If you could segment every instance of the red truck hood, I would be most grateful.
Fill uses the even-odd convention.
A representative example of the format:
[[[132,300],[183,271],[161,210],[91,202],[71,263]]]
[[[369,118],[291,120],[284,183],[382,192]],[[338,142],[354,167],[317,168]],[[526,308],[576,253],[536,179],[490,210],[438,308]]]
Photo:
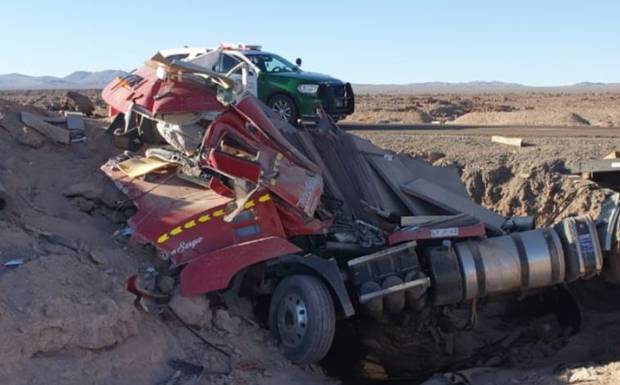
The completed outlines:
[[[102,92],[102,98],[111,108],[118,112],[126,112],[132,108],[149,116],[184,113],[216,112],[225,110],[225,106],[218,101],[215,89],[193,81],[183,81],[170,79],[162,80],[157,77],[155,68],[149,65],[145,65],[129,74],[118,78],[105,87]]]

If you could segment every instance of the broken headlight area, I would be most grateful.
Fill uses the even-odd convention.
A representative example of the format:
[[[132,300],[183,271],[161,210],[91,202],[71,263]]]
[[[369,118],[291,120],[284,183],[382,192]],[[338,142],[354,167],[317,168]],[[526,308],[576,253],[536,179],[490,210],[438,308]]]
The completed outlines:
[[[125,284],[127,289],[136,296],[135,304],[140,308],[150,313],[159,314],[164,310],[174,290],[178,283],[178,273],[165,267],[160,268],[159,270],[152,266],[141,269],[141,270],[127,279]]]

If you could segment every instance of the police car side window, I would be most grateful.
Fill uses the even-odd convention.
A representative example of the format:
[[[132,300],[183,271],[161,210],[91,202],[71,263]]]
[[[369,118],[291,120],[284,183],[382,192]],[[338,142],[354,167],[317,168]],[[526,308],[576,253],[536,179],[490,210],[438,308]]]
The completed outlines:
[[[224,54],[221,55],[220,63],[220,67],[219,72],[224,73],[228,72],[229,71],[239,63],[240,62],[236,59],[228,55]]]

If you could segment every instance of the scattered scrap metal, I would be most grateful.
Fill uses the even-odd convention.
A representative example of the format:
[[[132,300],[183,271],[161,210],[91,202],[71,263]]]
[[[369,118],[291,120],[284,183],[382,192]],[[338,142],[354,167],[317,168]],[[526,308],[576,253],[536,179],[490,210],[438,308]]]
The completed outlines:
[[[524,143],[522,138],[512,137],[496,136],[492,136],[491,140],[492,142],[497,143],[509,145],[519,147],[523,147]]]
[[[67,112],[65,117],[50,117],[38,115],[23,111],[21,114],[21,119],[24,124],[34,129],[55,143],[66,144],[81,142],[85,140],[83,114],[71,112]]]
[[[617,151],[613,151],[602,159],[596,160],[587,160],[581,161],[573,165],[569,168],[571,173],[580,176],[585,179],[589,179],[596,182],[605,187],[619,191],[620,191],[620,153]]]

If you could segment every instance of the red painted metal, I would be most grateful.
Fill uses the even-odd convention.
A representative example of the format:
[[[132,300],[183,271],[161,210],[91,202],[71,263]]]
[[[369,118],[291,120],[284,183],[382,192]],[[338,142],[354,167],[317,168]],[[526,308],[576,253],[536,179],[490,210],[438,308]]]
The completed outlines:
[[[220,178],[211,178],[208,185],[210,189],[220,195],[231,198],[234,198],[234,191],[229,187],[224,184]]]
[[[266,182],[266,187],[289,205],[297,209],[303,220],[307,220],[312,217],[317,206],[323,191],[323,181],[319,169],[286,140],[261,109],[253,96],[248,95],[231,110],[219,116],[210,126],[202,146],[207,149],[214,149],[220,146],[224,137],[231,136],[245,144],[260,154],[259,160]],[[201,165],[218,170],[218,166],[209,155],[201,159]],[[260,129],[255,126],[255,120],[263,124]],[[233,176],[244,177],[241,173]]]
[[[113,118],[117,115],[120,111],[119,111],[115,109],[110,105],[108,105],[107,111],[108,117]]]
[[[388,243],[390,246],[405,242],[416,240],[447,239],[469,238],[476,237],[482,237],[486,233],[484,224],[478,223],[479,224],[457,227],[435,228],[420,228],[406,229],[393,233],[388,236]]]
[[[276,237],[269,237],[237,244],[221,249],[205,255],[193,261],[186,266],[181,273],[181,295],[189,296],[224,289],[229,285],[231,279],[240,271],[247,266],[284,255],[300,252],[301,249],[284,239]]]
[[[129,179],[119,170],[115,170],[112,164],[108,163],[101,168],[133,200],[139,211],[128,221],[134,232],[131,239],[141,243],[151,243],[164,254],[169,256],[176,265],[184,264],[203,255],[237,243],[270,236],[284,238],[285,234],[274,203],[270,198],[261,202],[261,197],[270,196],[265,190],[256,192],[248,202],[252,202],[247,209],[247,214],[239,215],[240,218],[249,218],[242,222],[237,221],[225,222],[224,217],[227,212],[227,206],[233,199],[222,196],[209,189],[202,188],[175,179],[174,183],[169,182],[175,171],[168,171],[149,180]],[[246,227],[256,223],[256,233],[245,235],[238,230],[242,225]]]
[[[211,149],[208,156],[209,164],[223,174],[245,179],[252,182],[257,183],[259,180],[261,173],[260,165],[254,162],[241,158],[213,149]]]
[[[226,108],[218,101],[215,90],[195,82],[172,80],[162,80],[157,78],[155,68],[148,66],[144,66],[124,77],[118,78],[105,87],[101,94],[103,98],[113,110],[125,112],[132,106],[138,108],[141,112],[151,116],[175,113],[192,113],[222,111]],[[133,77],[134,81],[128,81],[127,78]]]
[[[313,217],[323,191],[323,182],[319,168],[291,145],[265,114],[255,98],[249,94],[234,106],[226,107],[218,102],[213,89],[192,81],[166,80],[157,79],[154,68],[146,66],[104,88],[103,97],[113,110],[126,112],[130,109],[144,115],[161,118],[168,114],[214,112],[219,113],[205,133],[198,165],[213,172],[208,189],[176,178],[174,167],[151,173],[143,178],[130,179],[111,160],[101,168],[134,203],[138,210],[128,223],[134,230],[131,240],[152,244],[175,265],[184,265],[181,275],[181,288],[185,295],[198,294],[225,288],[236,273],[250,265],[301,250],[286,239],[291,236],[320,233],[331,224],[331,219],[320,220]],[[232,221],[223,220],[235,208],[234,190],[230,188],[228,178],[241,179],[262,186],[244,204],[244,210]],[[232,143],[241,143],[246,152],[236,150],[223,141],[224,137],[233,138]]]

